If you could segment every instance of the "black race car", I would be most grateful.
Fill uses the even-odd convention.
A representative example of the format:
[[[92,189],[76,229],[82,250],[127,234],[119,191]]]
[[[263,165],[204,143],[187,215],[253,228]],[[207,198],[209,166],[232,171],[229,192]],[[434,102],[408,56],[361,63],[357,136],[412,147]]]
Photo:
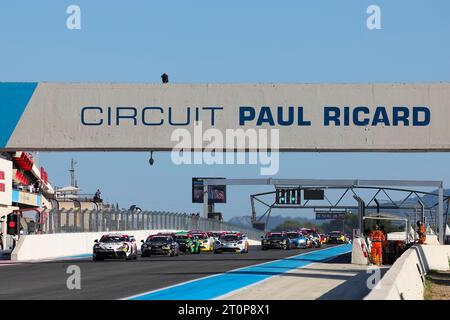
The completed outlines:
[[[152,255],[160,255],[179,256],[179,245],[174,239],[171,235],[150,235],[145,242],[142,239],[141,254],[142,257],[148,257]]]
[[[330,232],[327,238],[327,243],[341,244],[346,243],[346,238],[344,233],[340,231],[333,231],[331,232]]]
[[[261,249],[264,250],[273,249],[277,249],[290,250],[291,248],[291,243],[286,233],[282,232],[270,232],[265,235],[262,239],[261,244]]]

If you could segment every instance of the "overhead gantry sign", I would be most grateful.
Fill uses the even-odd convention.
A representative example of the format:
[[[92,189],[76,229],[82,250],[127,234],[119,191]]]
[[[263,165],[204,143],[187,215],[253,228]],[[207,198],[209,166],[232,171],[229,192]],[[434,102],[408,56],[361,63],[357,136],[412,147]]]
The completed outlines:
[[[221,134],[232,139],[244,137],[244,144],[224,143],[222,150],[233,151],[252,151],[261,149],[260,144],[245,144],[245,138],[251,137],[251,130],[256,130],[260,133],[277,131],[277,135],[268,135],[268,141],[279,137],[279,151],[450,151],[450,109],[447,105],[450,100],[450,84],[135,84],[87,83],[0,83],[0,150],[171,150],[180,145],[179,129],[187,130],[193,141],[190,145],[183,144],[183,149],[204,150],[212,134]]]

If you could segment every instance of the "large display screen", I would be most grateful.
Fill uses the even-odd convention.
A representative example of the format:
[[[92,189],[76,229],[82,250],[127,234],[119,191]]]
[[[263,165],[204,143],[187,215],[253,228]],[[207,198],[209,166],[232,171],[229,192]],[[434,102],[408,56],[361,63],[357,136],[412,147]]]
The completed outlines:
[[[213,186],[208,186],[208,204],[217,203],[226,203],[226,185],[215,185]],[[203,195],[203,191],[204,185],[202,180],[206,178],[194,177],[192,180],[192,203],[203,203],[204,200]],[[211,177],[210,179],[226,179],[224,178],[215,178]]]

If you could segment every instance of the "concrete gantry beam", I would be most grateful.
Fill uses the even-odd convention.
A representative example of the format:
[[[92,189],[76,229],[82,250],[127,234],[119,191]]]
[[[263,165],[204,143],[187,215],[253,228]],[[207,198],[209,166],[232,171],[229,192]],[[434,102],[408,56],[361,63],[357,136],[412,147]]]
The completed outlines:
[[[339,83],[333,84],[287,83],[191,83],[187,84],[135,83],[17,83],[2,82],[0,88],[0,112],[7,115],[3,133],[0,137],[0,151],[32,150],[43,151],[100,151],[171,151],[177,144],[171,138],[173,131],[181,126],[194,136],[197,128],[194,122],[201,122],[203,130],[214,128],[223,134],[230,129],[256,129],[262,122],[262,117],[267,116],[271,123],[266,128],[280,130],[279,151],[337,152],[372,151],[391,152],[450,151],[450,127],[446,124],[449,117],[450,83]],[[223,147],[228,151],[258,151],[258,145],[227,143]],[[201,144],[192,143],[188,149],[192,151],[203,151],[206,146],[206,142]],[[355,120],[362,110],[368,122],[363,124]],[[381,121],[374,115],[380,112],[387,114]],[[278,116],[279,112],[289,113],[288,120]],[[8,110],[15,110],[13,118]],[[390,125],[388,129],[378,122]],[[42,119],[46,119],[45,126],[41,125]],[[346,111],[348,115],[345,125],[344,120]]]

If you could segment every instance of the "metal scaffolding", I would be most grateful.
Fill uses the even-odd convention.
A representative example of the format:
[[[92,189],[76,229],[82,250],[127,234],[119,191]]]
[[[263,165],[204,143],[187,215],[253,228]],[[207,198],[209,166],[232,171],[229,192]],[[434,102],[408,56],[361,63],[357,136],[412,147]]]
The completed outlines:
[[[380,180],[324,179],[269,179],[204,179],[204,189],[206,193],[208,185],[233,185],[237,186],[266,185],[277,187],[296,187],[303,190],[314,188],[329,190],[343,190],[334,202],[325,196],[326,205],[312,203],[308,200],[298,205],[282,205],[271,202],[264,201],[261,197],[273,194],[277,191],[254,194],[250,195],[252,210],[252,222],[261,221],[265,216],[267,222],[272,209],[283,208],[310,209],[333,209],[358,210],[360,230],[363,224],[363,218],[366,211],[383,209],[398,210],[413,210],[416,214],[419,210],[420,219],[424,220],[426,212],[435,221],[439,242],[444,243],[445,226],[444,217],[444,201],[449,202],[450,196],[443,196],[443,182],[426,180]],[[258,220],[256,214],[255,201],[264,205],[267,209]],[[360,190],[371,190],[376,193],[366,203],[361,195]],[[350,195],[356,200],[356,205],[342,204],[344,197]],[[400,192],[405,194],[403,198],[395,201],[389,194],[390,191]],[[425,204],[423,200],[424,196],[436,197],[436,201],[429,205]],[[438,193],[413,189],[410,187],[429,188],[436,188]],[[208,198],[204,196],[204,217],[208,214],[207,208]],[[385,196],[389,199],[385,203],[380,204],[378,197]],[[418,202],[411,202],[413,196],[417,198]]]

